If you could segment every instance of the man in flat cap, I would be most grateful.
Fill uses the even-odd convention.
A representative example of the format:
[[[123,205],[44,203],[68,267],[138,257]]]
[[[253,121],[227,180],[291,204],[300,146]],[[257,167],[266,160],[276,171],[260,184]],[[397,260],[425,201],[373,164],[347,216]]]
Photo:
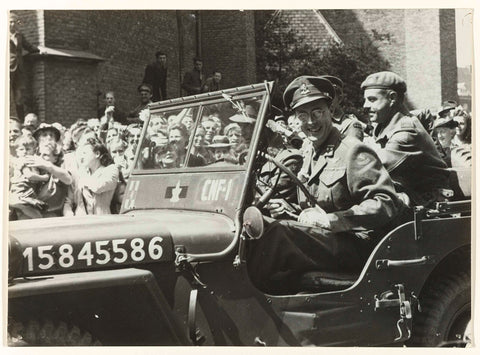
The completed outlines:
[[[392,72],[385,71],[372,74],[367,77],[361,85],[364,90],[364,108],[368,110],[369,118],[376,126],[373,132],[375,150],[393,179],[397,191],[404,193],[409,197],[409,205],[427,205],[433,202],[444,200],[449,191],[449,174],[445,163],[440,156],[431,137],[416,117],[410,115],[403,103],[406,90],[406,83],[400,76]]]
[[[346,114],[341,106],[344,99],[344,93],[343,89],[344,85],[343,81],[339,78],[334,76],[328,75],[322,75],[321,77],[326,79],[331,82],[335,90],[335,96],[332,102],[331,108],[333,124],[342,134],[349,135],[357,138],[362,141],[364,137],[364,129],[366,128],[366,124],[362,123],[355,115],[351,114]]]
[[[273,293],[298,292],[298,283],[302,273],[313,270],[332,271],[360,270],[377,241],[395,224],[395,217],[402,210],[402,204],[398,199],[390,176],[373,150],[355,138],[343,135],[333,126],[330,108],[336,93],[330,81],[320,77],[302,76],[292,81],[284,93],[284,101],[301,123],[301,128],[306,137],[303,152],[304,156],[302,169],[305,186],[311,194],[311,198],[299,193],[298,210],[278,199],[272,199],[266,207],[273,219],[298,214],[297,221],[281,220],[270,220],[263,237],[251,243],[247,259],[251,280],[262,290]]]

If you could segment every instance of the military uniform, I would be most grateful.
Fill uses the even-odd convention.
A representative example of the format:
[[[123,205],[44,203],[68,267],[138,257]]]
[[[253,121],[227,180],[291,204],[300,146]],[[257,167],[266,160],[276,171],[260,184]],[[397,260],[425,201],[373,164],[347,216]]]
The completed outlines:
[[[449,189],[449,173],[446,165],[435,146],[434,141],[417,118],[410,115],[401,105],[397,105],[397,111],[392,116],[389,121],[376,126],[373,132],[374,146],[372,147],[376,152],[394,181],[398,192],[405,192],[414,205],[424,205],[444,199],[441,193],[441,189]],[[393,90],[403,94],[406,90],[406,84],[398,75],[390,72],[383,72],[370,75],[362,84],[362,88],[380,88]]]
[[[355,115],[351,114],[344,114],[339,118],[332,117],[332,121],[334,126],[343,134],[347,136],[355,137],[361,141],[363,141],[364,137],[364,131],[366,127],[366,124],[362,123]]]
[[[304,272],[314,270],[360,270],[380,236],[394,225],[396,216],[400,213],[403,205],[398,199],[392,181],[375,152],[357,139],[344,136],[333,126],[331,132],[319,149],[310,151],[305,155],[302,168],[306,187],[326,214],[327,223],[314,226],[286,220],[278,221],[270,220],[263,237],[251,243],[247,263],[252,281],[262,290],[275,293],[296,292],[296,283]],[[302,208],[309,208],[306,197],[299,191],[299,203]]]

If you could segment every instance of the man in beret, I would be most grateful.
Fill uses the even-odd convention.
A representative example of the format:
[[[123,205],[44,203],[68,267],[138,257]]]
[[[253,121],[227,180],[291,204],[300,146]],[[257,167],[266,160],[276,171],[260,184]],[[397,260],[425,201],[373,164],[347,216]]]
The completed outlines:
[[[344,85],[343,81],[339,78],[334,76],[328,75],[322,75],[321,77],[326,79],[331,82],[335,90],[335,97],[332,102],[331,108],[333,124],[342,134],[349,135],[357,138],[362,141],[364,137],[364,129],[366,128],[366,124],[362,123],[355,115],[351,114],[346,114],[341,106],[344,99],[344,93],[343,89]]]
[[[290,83],[284,94],[284,101],[301,123],[301,128],[306,137],[303,149],[303,172],[304,184],[312,196],[298,195],[298,209],[280,199],[273,199],[265,206],[272,218],[280,218],[298,214],[297,221],[285,220],[270,220],[263,237],[251,243],[247,260],[251,279],[262,290],[273,293],[298,292],[297,284],[302,273],[313,270],[332,271],[360,270],[379,239],[396,224],[395,218],[402,209],[402,203],[398,199],[390,176],[373,150],[355,138],[343,135],[333,126],[330,108],[336,92],[329,80],[320,77],[302,76]]]
[[[128,114],[127,119],[128,123],[138,123],[142,124],[143,122],[140,117],[140,113],[148,108],[148,104],[152,103],[152,88],[150,84],[143,83],[138,86],[137,89],[140,95],[140,104],[137,106]]]
[[[374,148],[393,180],[397,191],[404,193],[409,197],[409,205],[427,205],[433,202],[445,200],[449,187],[449,174],[445,163],[440,156],[431,137],[426,131],[418,119],[410,115],[403,103],[406,90],[406,83],[400,76],[392,72],[385,71],[372,74],[365,79],[361,86],[364,91],[364,107],[368,112],[370,121],[376,125],[373,132]]]

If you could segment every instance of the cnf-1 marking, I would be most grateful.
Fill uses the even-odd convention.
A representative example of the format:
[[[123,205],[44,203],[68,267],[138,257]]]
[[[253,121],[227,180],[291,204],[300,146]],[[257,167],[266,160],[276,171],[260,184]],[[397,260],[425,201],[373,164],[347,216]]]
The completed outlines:
[[[93,268],[108,265],[135,263],[143,263],[161,260],[165,261],[171,259],[171,240],[168,238],[163,238],[159,236],[154,237],[126,239],[127,238],[93,241],[88,241],[82,244],[76,244],[44,245],[25,248],[23,252],[24,261],[26,265],[28,272],[35,272],[56,269],[56,270]]]
[[[233,179],[209,179],[205,181],[203,186],[200,199],[203,201],[217,201],[221,199],[228,201],[231,193],[233,183]]]

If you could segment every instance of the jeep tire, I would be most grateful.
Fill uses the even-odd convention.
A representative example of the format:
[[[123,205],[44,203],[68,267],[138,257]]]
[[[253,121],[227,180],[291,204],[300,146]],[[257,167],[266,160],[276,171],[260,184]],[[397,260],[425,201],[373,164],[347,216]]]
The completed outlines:
[[[431,282],[420,298],[420,304],[423,311],[417,313],[414,319],[412,337],[407,344],[411,346],[442,347],[446,346],[459,347],[466,346],[469,340],[466,334],[471,318],[471,280],[470,273],[463,271],[455,274],[451,274],[437,278]]]
[[[23,322],[10,318],[8,326],[8,346],[81,346],[102,345],[98,340],[94,340],[90,333],[81,330],[76,326],[68,325],[64,321],[55,322],[51,320],[30,320]]]

